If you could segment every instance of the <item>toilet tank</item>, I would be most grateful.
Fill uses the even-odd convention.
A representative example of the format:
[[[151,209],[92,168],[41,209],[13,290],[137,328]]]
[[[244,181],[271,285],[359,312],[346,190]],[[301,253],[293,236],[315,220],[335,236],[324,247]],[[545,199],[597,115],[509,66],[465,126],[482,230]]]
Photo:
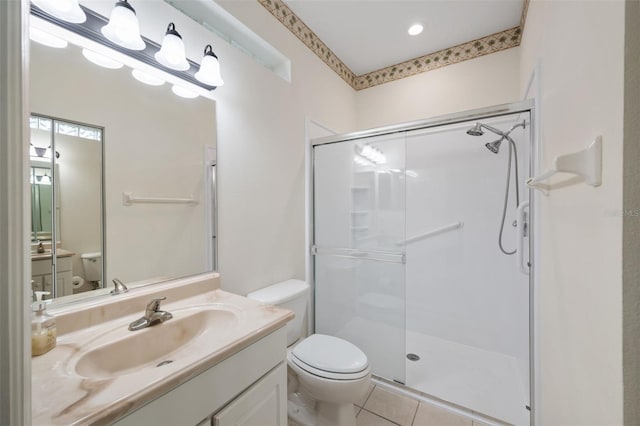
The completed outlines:
[[[287,337],[287,347],[294,343],[303,336],[304,319],[306,318],[309,290],[309,285],[305,282],[300,280],[292,279],[286,281],[271,285],[250,293],[246,297],[259,302],[276,306],[293,311],[296,316],[286,325]]]
[[[95,252],[93,253],[85,253],[81,254],[81,256],[85,277],[83,278],[87,281],[101,281],[102,277],[102,271],[101,252]]]

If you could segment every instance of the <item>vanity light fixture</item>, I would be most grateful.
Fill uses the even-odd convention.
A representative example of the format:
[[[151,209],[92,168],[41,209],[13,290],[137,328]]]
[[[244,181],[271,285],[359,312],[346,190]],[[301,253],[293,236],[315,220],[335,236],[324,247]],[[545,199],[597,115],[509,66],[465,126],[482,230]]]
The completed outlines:
[[[202,96],[212,98],[212,91],[224,83],[219,73],[220,65],[210,45],[205,49],[205,54],[201,65],[185,57],[184,44],[173,23],[169,24],[163,46],[140,35],[138,22],[135,12],[127,0],[117,0],[111,14],[110,20],[88,8],[82,7],[87,17],[86,21],[78,24],[65,22],[50,15],[35,5],[31,4],[32,27],[48,32],[97,53],[133,69],[132,73],[135,78],[144,83],[152,85],[160,85],[166,82],[178,86],[172,91],[179,96],[191,98]],[[85,52],[85,56],[92,61],[94,55]]]
[[[118,0],[111,12],[108,24],[101,29],[102,34],[109,40],[119,46],[133,50],[145,50],[145,43],[141,37],[139,27],[139,23],[134,8],[129,4],[127,0]]]
[[[160,50],[155,55],[156,60],[162,65],[173,70],[182,71],[188,70],[190,66],[186,59],[185,48],[182,38],[179,33],[175,29],[175,23],[169,23]]]
[[[145,84],[153,86],[160,86],[164,84],[165,80],[161,78],[152,75],[137,69],[132,69],[132,76],[137,80]]]
[[[53,16],[54,17],[70,23],[83,23],[86,19],[86,14],[80,6],[78,0],[32,0],[32,3],[45,12]]]
[[[189,99],[195,98],[199,96],[197,93],[183,87],[177,85],[173,85],[172,88],[172,92],[178,96]]]
[[[43,45],[54,48],[65,48],[69,45],[67,41],[58,37],[34,27],[30,27],[30,38],[31,40]]]
[[[119,69],[123,67],[123,64],[106,56],[85,48],[82,51],[83,56],[88,60],[93,63],[99,66],[109,69]]]
[[[50,176],[46,174],[43,175],[45,176],[42,176],[39,182],[40,184],[47,185],[51,185],[52,182]]]
[[[413,24],[408,30],[408,34],[412,36],[415,36],[420,34],[423,30],[423,25],[416,23],[417,24]]]
[[[211,45],[207,45],[204,50],[204,54],[199,71],[195,74],[195,78],[201,82],[211,86],[215,86],[218,87],[223,85],[224,83],[221,76],[220,67],[217,55],[213,51]]]

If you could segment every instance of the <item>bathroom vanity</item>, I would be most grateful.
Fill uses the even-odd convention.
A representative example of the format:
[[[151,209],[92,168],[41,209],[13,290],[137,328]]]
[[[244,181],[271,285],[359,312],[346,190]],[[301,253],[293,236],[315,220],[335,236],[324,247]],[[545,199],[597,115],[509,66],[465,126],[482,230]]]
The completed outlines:
[[[51,262],[52,255],[49,249],[48,253],[35,253],[31,255],[32,264],[32,291],[46,291],[53,294],[53,282]],[[56,252],[57,279],[59,295],[69,295],[73,293],[72,274],[72,256],[76,254],[70,251],[58,248]]]
[[[211,273],[134,290],[126,294],[111,297],[105,302],[51,310],[57,319],[59,334],[57,347],[47,354],[32,359],[33,425],[115,424],[120,425],[221,425],[256,424],[277,426],[286,424],[286,334],[283,327],[293,316],[292,312],[255,302],[219,289],[219,274]],[[138,331],[128,331],[128,324],[141,316],[147,304],[153,297],[167,297],[161,309],[172,313],[173,319]]]

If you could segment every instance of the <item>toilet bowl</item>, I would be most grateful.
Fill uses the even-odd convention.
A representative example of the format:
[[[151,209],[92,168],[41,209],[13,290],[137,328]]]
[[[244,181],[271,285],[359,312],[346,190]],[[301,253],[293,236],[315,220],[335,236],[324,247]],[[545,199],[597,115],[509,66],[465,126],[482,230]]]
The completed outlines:
[[[288,351],[287,360],[288,365],[296,373],[300,389],[316,401],[315,419],[317,425],[327,425],[354,426],[356,423],[353,404],[365,396],[369,386],[371,376],[366,356],[355,345],[335,337],[318,334],[314,334],[304,339],[293,350]]]
[[[264,303],[275,305],[295,311],[295,318],[287,324],[287,363],[296,380],[289,380],[288,399],[288,415],[296,422],[305,426],[356,426],[356,421],[353,404],[364,397],[369,387],[371,375],[366,355],[354,345],[340,338],[320,334],[316,334],[303,338],[303,323],[306,315],[309,287],[305,282],[297,280],[290,280],[261,289],[249,294],[248,298]],[[290,384],[297,382],[297,387]]]

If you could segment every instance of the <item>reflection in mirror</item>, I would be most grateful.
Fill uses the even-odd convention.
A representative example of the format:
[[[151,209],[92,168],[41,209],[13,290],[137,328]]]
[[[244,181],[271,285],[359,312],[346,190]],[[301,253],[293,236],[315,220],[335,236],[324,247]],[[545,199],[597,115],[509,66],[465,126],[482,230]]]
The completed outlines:
[[[30,43],[30,104],[33,111],[52,117],[62,117],[66,124],[91,123],[79,126],[78,131],[94,128],[101,130],[100,142],[63,133],[72,131],[60,124],[59,132],[48,136],[55,139],[54,149],[60,156],[52,170],[54,202],[58,207],[52,209],[55,223],[50,241],[41,240],[46,248],[58,247],[58,255],[49,261],[57,264],[57,274],[52,274],[51,267],[41,275],[62,281],[71,278],[71,293],[61,290],[56,292],[56,297],[64,295],[63,301],[94,295],[108,294],[113,279],[118,278],[129,287],[210,271],[215,265],[215,175],[216,151],[215,102],[208,98],[184,99],[173,94],[171,85],[149,86],[133,78],[131,68],[105,69],[90,62],[82,55],[82,48],[70,43],[67,48],[57,49]],[[100,170],[101,156],[81,159],[63,151],[66,146],[79,156],[78,145],[84,148],[101,146],[104,157],[103,181],[104,199],[95,191],[69,186],[79,181],[74,167],[65,168],[71,161],[87,170]],[[74,227],[84,225],[79,218],[67,214],[67,210],[82,215],[101,208],[101,200],[104,206],[103,224],[84,229],[77,234],[92,237],[74,242],[69,233]],[[88,264],[100,265],[100,254],[105,265],[96,281],[87,278]],[[150,198],[159,202],[125,202],[126,194],[143,201]],[[72,291],[83,281],[84,290],[98,289],[81,293]],[[63,277],[60,270],[68,264],[71,274]],[[165,202],[172,200],[194,200],[188,203]],[[63,263],[59,254],[71,252]],[[42,228],[36,237],[47,236]],[[34,139],[40,129],[32,128]],[[68,288],[67,284],[59,284],[58,289]]]
[[[32,239],[32,290],[50,292],[44,298],[70,296],[102,287],[103,216],[102,211],[102,129],[98,127],[62,121],[51,117],[33,115],[30,119],[31,136],[30,157],[31,165]]]

